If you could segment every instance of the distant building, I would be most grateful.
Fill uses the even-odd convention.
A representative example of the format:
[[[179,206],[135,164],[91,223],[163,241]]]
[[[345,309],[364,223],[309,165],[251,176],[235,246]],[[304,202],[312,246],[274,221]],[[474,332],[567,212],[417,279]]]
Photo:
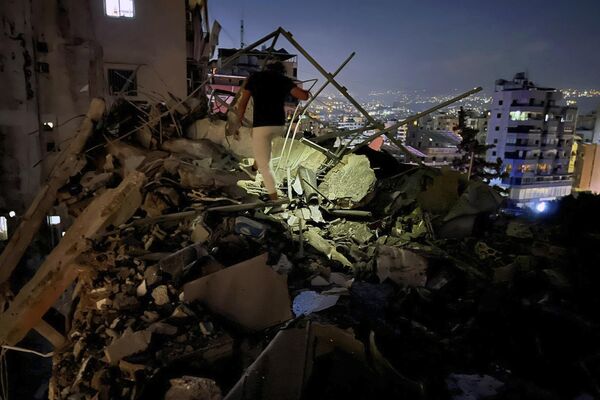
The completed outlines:
[[[575,164],[574,184],[573,186],[575,190],[582,191],[589,191],[600,195],[600,144],[583,144],[578,146],[578,152]]]
[[[364,117],[360,116],[349,116],[343,115],[337,124],[337,129],[350,130],[354,130],[359,129],[365,126],[366,121]]]
[[[458,116],[445,113],[446,112],[437,112],[423,117],[418,120],[418,126],[425,130],[434,131],[443,131],[452,132],[458,128]]]
[[[451,165],[455,159],[462,157],[457,147],[462,139],[457,133],[446,131],[436,131],[419,128],[414,126],[409,127],[406,142],[407,147],[414,155],[422,160],[425,164],[433,166]]]
[[[209,28],[206,2],[197,0],[174,2],[170,0],[90,0],[64,1],[31,0],[27,1],[0,1],[0,12],[3,16],[3,26],[0,36],[0,79],[3,84],[0,99],[0,153],[7,155],[0,159],[0,185],[12,189],[0,192],[0,210],[5,207],[19,211],[32,200],[50,169],[60,149],[77,130],[80,115],[85,114],[92,97],[104,97],[109,104],[117,97],[125,97],[131,101],[142,102],[151,99],[169,99],[169,93],[183,99],[204,80],[209,61],[216,46],[219,28],[218,23]]]
[[[577,117],[576,130],[576,135],[581,138],[581,143],[588,144],[592,143],[595,144],[600,144],[600,105],[598,109],[588,114],[580,115]]]
[[[480,133],[487,131],[488,121],[488,113],[481,113],[477,111],[473,110],[465,110],[465,127],[478,131]]]
[[[555,89],[536,86],[524,73],[518,73],[511,82],[503,79],[497,81],[492,103],[486,143],[497,146],[487,152],[487,160],[492,163],[498,158],[503,159],[503,168],[509,175],[502,181],[502,185],[510,189],[509,199],[518,206],[533,205],[542,201],[556,199],[570,194],[573,180],[569,168],[572,149],[577,108],[566,106],[561,93]]]

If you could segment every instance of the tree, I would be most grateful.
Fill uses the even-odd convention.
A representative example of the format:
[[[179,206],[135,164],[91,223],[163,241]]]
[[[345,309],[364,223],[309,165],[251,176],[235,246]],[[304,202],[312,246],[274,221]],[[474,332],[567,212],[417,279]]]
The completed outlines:
[[[465,110],[461,107],[459,113],[459,117],[458,134],[462,137],[462,141],[457,145],[462,157],[454,160],[453,166],[460,171],[469,174],[469,179],[474,178],[488,182],[494,179],[503,177],[502,168],[502,161],[499,157],[495,162],[488,162],[486,159],[486,152],[496,146],[492,145],[487,145],[479,143],[477,136],[478,130],[467,127],[465,123]]]

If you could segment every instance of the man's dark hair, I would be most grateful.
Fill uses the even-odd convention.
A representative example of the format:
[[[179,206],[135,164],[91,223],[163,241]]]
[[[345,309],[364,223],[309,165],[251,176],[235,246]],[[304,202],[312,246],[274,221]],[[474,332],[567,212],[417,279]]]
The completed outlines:
[[[266,64],[266,69],[283,75],[287,72],[283,63],[279,61],[275,61],[270,63]]]

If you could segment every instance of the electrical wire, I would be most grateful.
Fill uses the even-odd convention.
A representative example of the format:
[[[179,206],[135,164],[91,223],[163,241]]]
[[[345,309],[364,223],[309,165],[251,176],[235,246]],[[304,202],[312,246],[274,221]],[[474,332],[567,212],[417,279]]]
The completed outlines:
[[[54,353],[55,352],[45,353],[41,353],[34,350],[27,349],[19,347],[14,346],[2,345],[2,348],[6,350],[10,350],[15,351],[32,354],[39,356],[43,358],[48,358],[53,357]]]
[[[71,118],[56,126],[56,128],[63,126],[72,121],[75,119],[84,117],[87,115],[85,114],[80,114],[82,115],[78,115]],[[36,129],[36,130],[29,132],[28,135],[31,135],[36,133],[39,132],[39,129]]]

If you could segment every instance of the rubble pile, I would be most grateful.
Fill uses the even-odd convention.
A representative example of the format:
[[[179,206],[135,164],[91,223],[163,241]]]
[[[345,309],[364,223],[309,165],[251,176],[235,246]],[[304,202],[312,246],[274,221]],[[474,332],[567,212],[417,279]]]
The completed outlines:
[[[206,117],[206,106],[176,102],[171,105],[139,107],[126,103],[114,107],[87,143],[87,165],[59,191],[58,204],[74,218],[74,225],[94,207],[94,200],[136,178],[140,194],[112,207],[131,210],[125,221],[110,225],[89,239],[90,245],[77,259],[79,278],[71,296],[73,300],[67,343],[55,353],[50,399],[143,399],[368,398],[392,394],[406,398],[507,399],[515,398],[558,399],[600,395],[600,360],[597,273],[599,226],[590,224],[579,231],[569,219],[582,211],[572,206],[553,220],[516,219],[499,213],[503,197],[494,189],[452,170],[386,162],[393,174],[379,169],[381,154],[348,154],[328,167],[328,156],[298,141],[275,140],[273,152],[275,171],[283,200],[271,204],[259,201],[261,177],[246,173],[249,133],[242,131],[240,138],[226,135],[226,120]],[[594,256],[596,265],[585,260]]]

